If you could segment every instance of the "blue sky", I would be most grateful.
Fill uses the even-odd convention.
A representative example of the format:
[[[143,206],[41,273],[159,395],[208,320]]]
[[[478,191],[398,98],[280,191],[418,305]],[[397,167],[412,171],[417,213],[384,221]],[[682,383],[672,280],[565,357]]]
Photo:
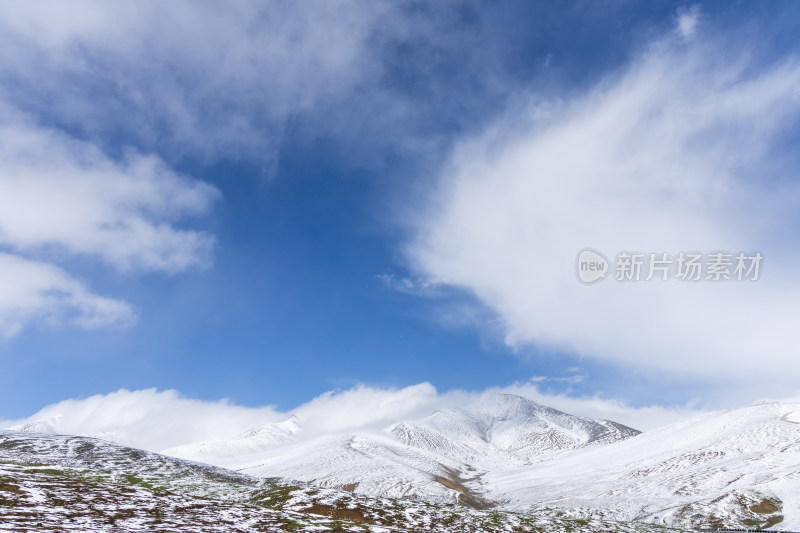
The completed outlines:
[[[630,405],[736,405],[768,395],[794,395],[797,364],[793,267],[797,232],[798,46],[800,7],[795,3],[578,2],[563,4],[520,2],[293,3],[239,4],[234,12],[214,3],[114,4],[87,1],[63,14],[58,3],[4,4],[0,10],[0,116],[2,120],[0,254],[0,419],[20,418],[56,401],[128,389],[174,389],[189,397],[289,409],[328,391],[365,385],[386,390],[428,382],[439,390],[476,390],[527,382],[552,393],[617,399]],[[608,250],[763,250],[773,275],[750,286],[622,287],[609,283],[593,293],[573,280],[572,261],[581,244]],[[618,213],[620,206],[633,208],[605,225],[582,219],[580,213]],[[699,322],[686,309],[709,311]],[[560,286],[561,272],[575,284]],[[576,311],[591,305],[596,315]]]

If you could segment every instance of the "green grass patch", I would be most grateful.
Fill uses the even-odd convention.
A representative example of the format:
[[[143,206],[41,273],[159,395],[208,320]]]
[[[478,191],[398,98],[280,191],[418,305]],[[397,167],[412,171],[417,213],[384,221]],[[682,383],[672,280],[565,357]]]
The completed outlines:
[[[68,476],[71,474],[68,472],[63,470],[51,468],[33,468],[27,471],[36,474],[42,474],[54,476]]]
[[[275,509],[279,508],[291,498],[291,493],[301,488],[297,486],[280,486],[272,488],[255,491],[250,497],[249,501],[254,504]]]
[[[138,486],[151,490],[156,491],[166,491],[169,487],[162,485],[157,485],[149,481],[147,481],[133,474],[124,474],[120,477],[122,477],[126,484]]]

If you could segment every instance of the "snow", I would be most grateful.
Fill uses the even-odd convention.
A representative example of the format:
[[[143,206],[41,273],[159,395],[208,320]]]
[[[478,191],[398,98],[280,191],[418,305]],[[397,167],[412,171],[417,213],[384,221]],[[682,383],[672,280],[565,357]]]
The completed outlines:
[[[706,525],[713,518],[734,523],[782,515],[781,529],[800,529],[800,403],[764,403],[741,409],[706,414],[642,434],[616,423],[573,416],[513,395],[497,394],[458,409],[439,410],[422,419],[397,421],[380,431],[303,438],[305,428],[295,419],[292,434],[281,441],[272,437],[278,430],[270,429],[260,445],[247,448],[240,443],[253,437],[215,444],[215,454],[207,444],[170,451],[190,459],[200,459],[256,476],[289,478],[328,487],[355,486],[356,493],[377,497],[404,497],[445,504],[457,501],[458,493],[464,490],[499,504],[502,509],[524,512],[547,507],[582,516],[594,516],[617,520],[650,520],[657,515],[659,523],[696,527]],[[777,513],[756,515],[747,507],[775,499],[783,506]],[[245,447],[248,453],[234,453]]]
[[[406,531],[497,533],[508,531],[530,532],[543,531],[582,533],[601,531],[625,533],[654,533],[662,530],[638,523],[621,523],[597,519],[577,520],[552,510],[543,510],[531,515],[481,511],[452,506],[439,506],[405,500],[364,498],[345,491],[307,486],[294,486],[258,479],[202,464],[188,462],[89,438],[0,431],[0,520],[2,527],[17,531],[48,531],[94,533],[128,531],[237,532],[252,533],[267,531],[360,531],[366,533],[382,533]]]
[[[781,529],[800,529],[800,426],[791,420],[800,410],[800,404],[769,403],[731,411],[711,413],[643,434],[613,445],[582,450],[554,459],[535,468],[515,467],[489,472],[481,478],[481,487],[487,497],[505,500],[504,508],[526,510],[545,505],[568,509],[582,509],[591,514],[622,519],[642,519],[649,515],[658,515],[663,522],[687,525],[688,516],[713,512],[717,515],[732,517],[743,511],[740,499],[758,503],[765,498],[783,501]]]
[[[639,433],[633,429],[611,422],[572,416],[512,394],[484,395],[481,400],[462,408],[437,411],[419,420],[405,420],[389,425],[381,431],[326,435],[303,439],[304,429],[296,416],[285,422],[255,428],[234,440],[198,444],[165,450],[166,454],[188,459],[202,461],[261,477],[283,477],[330,487],[355,486],[355,492],[372,496],[415,498],[431,502],[449,503],[456,502],[457,490],[442,484],[442,480],[459,483],[481,476],[486,472],[513,465],[522,467],[582,447],[623,439]]]
[[[169,450],[169,454],[237,471],[246,479],[281,478],[359,497],[412,499],[422,507],[431,503],[448,506],[458,503],[513,512],[596,520],[625,521],[693,528],[719,525],[800,530],[800,402],[763,403],[740,409],[708,413],[642,434],[616,423],[573,416],[513,395],[498,394],[455,409],[444,409],[416,419],[399,420],[378,430],[324,435],[295,416],[281,422],[257,426],[230,440],[198,443]],[[15,452],[31,463],[69,459],[86,443],[77,437],[48,442],[41,434]],[[148,455],[154,469],[169,474],[172,463],[162,463]],[[98,461],[118,461],[100,454]],[[38,501],[35,491],[30,493],[30,503]],[[49,427],[44,423],[25,430]],[[174,475],[193,477],[181,470]]]

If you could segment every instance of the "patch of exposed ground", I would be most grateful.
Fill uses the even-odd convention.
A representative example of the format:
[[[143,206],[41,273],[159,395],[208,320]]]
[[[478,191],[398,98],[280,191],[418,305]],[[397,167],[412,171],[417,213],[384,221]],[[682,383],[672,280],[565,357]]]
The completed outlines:
[[[496,503],[481,496],[471,491],[464,483],[476,480],[479,476],[467,479],[461,477],[461,473],[454,469],[442,465],[443,469],[447,472],[447,477],[441,476],[434,476],[434,480],[440,484],[458,493],[457,504],[475,509],[482,510],[490,509],[496,506]]]
[[[372,524],[376,524],[375,520],[365,516],[362,512],[357,509],[345,509],[337,508],[329,505],[313,504],[310,507],[303,509],[304,512],[317,515],[325,516],[333,518],[353,521],[361,523]]]

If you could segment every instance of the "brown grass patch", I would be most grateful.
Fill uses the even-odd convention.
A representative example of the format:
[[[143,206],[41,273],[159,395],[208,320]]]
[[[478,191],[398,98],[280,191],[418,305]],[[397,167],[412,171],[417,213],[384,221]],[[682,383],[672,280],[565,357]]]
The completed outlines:
[[[460,482],[449,479],[439,476],[434,476],[434,480],[439,483],[446,487],[456,491],[460,493],[466,492],[468,490]]]
[[[346,520],[373,525],[377,523],[374,520],[365,516],[362,512],[357,509],[338,509],[328,505],[318,504],[314,504],[309,507],[302,510],[303,512],[313,514],[325,516],[336,519],[342,520]]]
[[[780,511],[781,509],[775,502],[765,499],[760,502],[760,503],[748,506],[752,512],[760,514],[770,514],[775,513]]]

